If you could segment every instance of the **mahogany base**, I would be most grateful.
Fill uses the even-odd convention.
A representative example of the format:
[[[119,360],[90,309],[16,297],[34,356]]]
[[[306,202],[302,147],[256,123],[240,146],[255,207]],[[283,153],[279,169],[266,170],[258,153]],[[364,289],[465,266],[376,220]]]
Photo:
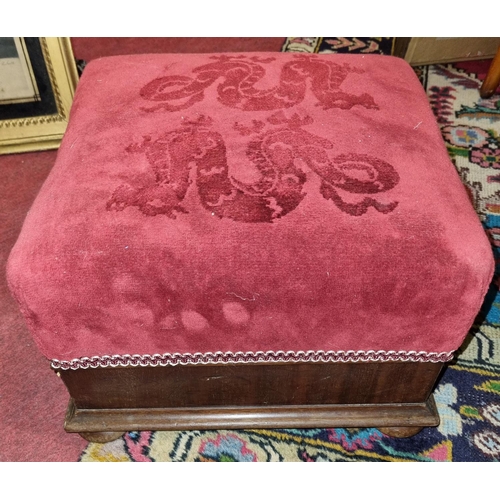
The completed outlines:
[[[439,417],[431,393],[444,363],[396,362],[373,363],[274,363],[148,367],[104,368],[69,370],[57,370],[68,389],[71,397],[65,423],[65,431],[79,433],[87,440],[100,443],[116,439],[126,431],[155,430],[278,428],[376,427],[386,434],[396,437],[407,437],[415,434],[424,427],[439,425]]]

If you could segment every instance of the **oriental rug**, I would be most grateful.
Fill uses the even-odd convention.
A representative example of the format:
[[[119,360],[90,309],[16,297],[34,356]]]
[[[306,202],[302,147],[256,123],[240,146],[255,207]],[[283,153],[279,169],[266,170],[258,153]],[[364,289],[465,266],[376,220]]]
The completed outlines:
[[[439,427],[425,429],[414,437],[403,439],[390,438],[376,429],[287,429],[230,431],[130,432],[114,442],[103,444],[89,444],[80,457],[80,461],[178,461],[182,462],[261,461],[311,462],[328,461],[409,461],[413,462],[454,461],[500,461],[500,136],[500,94],[486,100],[479,98],[479,88],[489,66],[489,61],[469,61],[460,63],[420,67],[415,69],[425,89],[447,145],[450,156],[462,179],[491,243],[497,266],[495,275],[482,309],[457,357],[444,371],[434,393],[441,420]],[[390,54],[392,38],[288,38],[282,50],[302,52],[330,52],[343,51]]]

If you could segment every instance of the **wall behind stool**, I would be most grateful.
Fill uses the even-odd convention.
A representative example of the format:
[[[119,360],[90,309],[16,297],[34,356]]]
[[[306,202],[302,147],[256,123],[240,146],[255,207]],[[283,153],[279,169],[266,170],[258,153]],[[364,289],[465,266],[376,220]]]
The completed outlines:
[[[280,51],[287,38],[233,37],[180,37],[176,38],[170,37],[157,38],[153,37],[103,37],[99,38],[85,37],[73,37],[71,41],[75,57],[87,62],[93,59],[107,56],[146,53],[201,53],[224,52],[254,52],[258,51],[269,52],[275,52]]]

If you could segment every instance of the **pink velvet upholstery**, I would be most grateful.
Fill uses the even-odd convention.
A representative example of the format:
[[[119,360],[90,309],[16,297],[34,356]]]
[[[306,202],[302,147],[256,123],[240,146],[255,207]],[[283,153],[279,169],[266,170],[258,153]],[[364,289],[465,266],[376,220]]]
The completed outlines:
[[[410,66],[398,58],[370,55],[311,55],[252,53],[240,55],[166,55],[120,56],[92,61],[85,70],[77,91],[68,128],[54,167],[31,210],[8,262],[8,281],[41,351],[49,358],[61,360],[104,355],[279,351],[383,351],[436,353],[448,355],[460,346],[480,307],[494,269],[490,246],[447,152],[423,90]]]

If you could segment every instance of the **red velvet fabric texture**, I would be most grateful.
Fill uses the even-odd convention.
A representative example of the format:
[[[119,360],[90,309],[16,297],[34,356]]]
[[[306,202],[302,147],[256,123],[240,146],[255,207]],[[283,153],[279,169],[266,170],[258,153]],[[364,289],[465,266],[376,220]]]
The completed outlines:
[[[386,56],[247,53],[243,54],[118,56],[92,61],[86,68],[77,90],[68,127],[55,165],[27,217],[8,264],[8,281],[41,351],[49,358],[68,359],[94,355],[299,350],[390,350],[446,352],[459,348],[479,309],[494,269],[490,246],[446,150],[424,92],[412,69],[402,60]]]

